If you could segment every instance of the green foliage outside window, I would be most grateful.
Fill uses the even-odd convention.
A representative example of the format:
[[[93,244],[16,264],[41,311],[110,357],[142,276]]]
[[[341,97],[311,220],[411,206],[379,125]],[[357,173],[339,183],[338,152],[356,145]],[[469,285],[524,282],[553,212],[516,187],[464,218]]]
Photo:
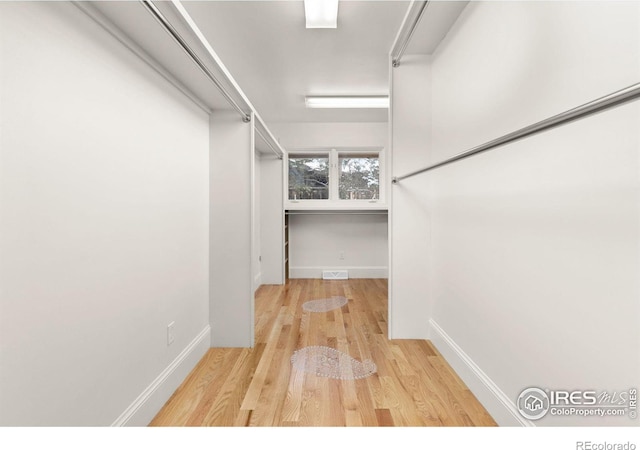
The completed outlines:
[[[324,199],[329,199],[329,161],[328,157],[293,157],[289,158],[289,200]]]
[[[377,156],[345,156],[339,158],[340,162],[339,198],[351,200],[379,199],[379,160]]]
[[[378,200],[380,192],[380,167],[378,154],[346,153],[339,153],[334,150],[329,154],[307,154],[289,155],[288,198],[292,200],[326,200],[330,199],[335,200]],[[337,192],[332,191],[337,187]]]

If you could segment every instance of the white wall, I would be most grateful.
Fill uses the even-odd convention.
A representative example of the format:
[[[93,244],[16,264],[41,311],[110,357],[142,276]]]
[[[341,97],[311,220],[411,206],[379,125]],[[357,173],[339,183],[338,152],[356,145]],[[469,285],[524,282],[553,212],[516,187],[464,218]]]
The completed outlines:
[[[640,379],[639,290],[639,192],[640,106],[637,101],[520,141],[424,175],[433,183],[427,206],[431,215],[433,326],[432,338],[501,424],[517,423],[512,404],[524,388],[623,390],[637,386]],[[636,2],[471,2],[434,56],[432,65],[433,149],[438,160],[552,115],[640,81],[640,4]],[[627,418],[546,417],[537,425],[638,425]]]
[[[2,133],[0,143],[0,286],[0,424],[33,426],[147,424],[208,347],[208,116],[73,5],[59,2],[0,3],[1,56],[0,95]],[[175,342],[167,347],[167,324],[175,320]]]
[[[290,224],[290,277],[295,278],[320,278],[323,270],[344,268],[349,269],[351,278],[388,277],[388,249],[387,216],[362,215],[357,217],[336,216],[310,217],[295,216]],[[282,145],[290,151],[297,149],[324,148],[372,147],[383,148],[386,155],[388,144],[388,124],[384,122],[373,122],[369,123],[276,123],[270,124],[271,129]],[[318,236],[330,236],[332,240],[328,242]],[[344,260],[338,259],[341,251],[346,255]],[[372,261],[368,257],[371,253],[376,255]],[[382,169],[381,173],[385,174],[389,172]],[[388,182],[385,187],[389,193]],[[384,154],[383,160],[389,160]],[[366,231],[358,232],[358,228]]]
[[[261,173],[260,154],[256,149],[254,152],[254,175],[253,188],[254,208],[252,213],[253,227],[252,262],[253,286],[254,292],[262,283],[262,266],[261,259],[262,239],[261,220],[262,216],[261,212],[262,208],[262,197],[261,192],[262,190]]]
[[[261,204],[260,211],[261,254],[262,258],[261,265],[261,283],[266,284],[282,284],[284,280],[284,240],[283,184],[283,161],[271,154],[262,154],[260,160],[260,199]]]
[[[425,177],[414,177],[392,186],[392,196],[390,220],[390,243],[389,336],[393,339],[426,339],[429,335],[429,326],[423,317],[430,317],[432,301],[429,290],[430,282],[425,276],[428,271],[428,259],[433,255],[429,244],[430,232],[429,212],[425,201],[429,180]],[[430,57],[425,55],[405,55],[400,66],[391,71],[392,90],[391,149],[392,173],[398,177],[431,163],[431,90]]]
[[[387,241],[387,215],[378,213],[373,215],[338,214],[324,215],[289,215],[289,238],[290,278],[322,278],[322,270],[349,270],[349,278],[384,278],[388,276],[387,260],[388,256]]]
[[[387,122],[351,123],[331,123],[321,122],[319,123],[270,123],[269,125],[272,133],[283,147],[289,150],[294,149],[344,147],[387,147],[388,131]]]
[[[244,123],[234,110],[216,110],[210,116],[211,163],[210,168],[210,306],[211,347],[252,347],[254,328],[254,266],[253,262],[254,232],[254,190],[253,179],[255,170],[254,131],[252,123]]]

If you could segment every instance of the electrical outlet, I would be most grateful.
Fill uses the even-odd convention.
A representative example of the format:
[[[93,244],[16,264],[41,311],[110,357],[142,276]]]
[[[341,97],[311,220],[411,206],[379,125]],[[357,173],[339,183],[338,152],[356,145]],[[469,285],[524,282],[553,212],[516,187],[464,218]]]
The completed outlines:
[[[174,342],[175,338],[175,323],[174,321],[170,323],[169,323],[167,327],[167,345],[169,346]]]
[[[339,260],[344,260],[345,258],[345,253],[344,251],[340,251],[339,254]]]

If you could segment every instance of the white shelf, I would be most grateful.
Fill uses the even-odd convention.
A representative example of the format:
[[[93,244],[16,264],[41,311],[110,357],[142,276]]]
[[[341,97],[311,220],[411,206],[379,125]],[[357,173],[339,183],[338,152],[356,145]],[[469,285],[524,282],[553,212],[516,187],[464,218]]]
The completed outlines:
[[[380,211],[384,211],[388,210],[388,205],[385,203],[371,202],[359,202],[353,203],[348,201],[342,202],[327,202],[320,200],[316,201],[310,200],[312,201],[302,201],[296,202],[286,201],[284,205],[284,210],[295,211],[370,211],[375,210]]]

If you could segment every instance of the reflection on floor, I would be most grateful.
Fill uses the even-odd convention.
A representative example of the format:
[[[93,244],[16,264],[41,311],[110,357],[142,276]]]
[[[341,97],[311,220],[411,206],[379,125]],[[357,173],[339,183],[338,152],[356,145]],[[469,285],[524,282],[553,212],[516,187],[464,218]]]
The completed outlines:
[[[379,279],[324,280],[295,279],[282,286],[263,286],[256,292],[256,346],[252,349],[211,349],[152,421],[151,426],[460,426],[495,426],[493,420],[428,340],[388,340],[387,335],[387,281]],[[309,346],[324,346],[346,354],[360,362],[371,360],[377,370],[369,376],[358,379],[336,379],[294,369],[291,359],[295,351]],[[301,305],[310,300],[327,298],[344,295],[348,300],[344,306],[327,312],[310,312],[303,309]]]

